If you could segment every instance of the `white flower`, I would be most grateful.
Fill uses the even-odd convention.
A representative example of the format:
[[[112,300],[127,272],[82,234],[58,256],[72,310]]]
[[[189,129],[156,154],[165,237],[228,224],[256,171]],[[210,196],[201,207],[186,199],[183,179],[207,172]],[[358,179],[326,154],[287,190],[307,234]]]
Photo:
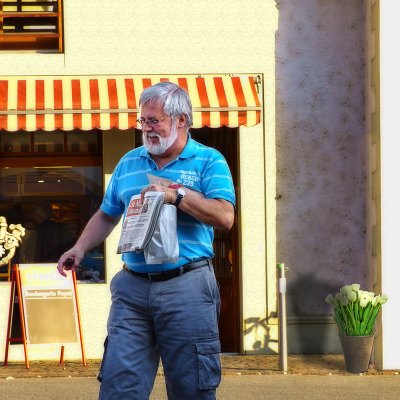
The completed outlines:
[[[347,285],[340,288],[340,292],[341,294],[346,296],[349,301],[354,302],[355,302],[357,298],[357,294],[355,290],[354,292],[353,285]]]
[[[378,296],[378,297],[377,301],[382,304],[384,304],[388,301],[388,297],[387,296],[383,294],[383,295]]]
[[[368,303],[372,301],[373,296],[371,296],[371,292],[367,292],[367,291],[360,290],[359,292],[360,300],[360,306],[363,308],[367,307]]]
[[[360,289],[360,284],[357,284],[355,283],[351,285],[353,290],[356,292],[358,292]]]
[[[335,297],[331,294],[329,294],[325,299],[325,301],[329,304],[333,304],[333,306],[336,302],[336,301]]]
[[[340,293],[347,295],[347,294],[352,292],[353,290],[352,286],[351,285],[347,285],[340,288]]]
[[[357,294],[356,292],[352,290],[351,292],[347,293],[347,297],[349,301],[354,303],[357,299]]]
[[[359,284],[344,285],[335,295],[330,294],[325,300],[334,306],[334,318],[340,329],[342,329],[345,334],[350,336],[369,335],[373,330],[377,313],[380,307],[380,305],[386,303],[388,299],[386,295],[377,295],[373,292],[361,290]],[[349,302],[354,303],[364,309],[368,306],[368,312],[359,312],[358,307],[354,307],[352,303],[348,306]],[[356,321],[356,324],[349,324],[348,321],[350,317],[352,321]]]
[[[347,296],[343,293],[340,293],[340,292],[336,294],[336,299],[342,304],[340,305],[346,306],[348,304],[348,300]]]

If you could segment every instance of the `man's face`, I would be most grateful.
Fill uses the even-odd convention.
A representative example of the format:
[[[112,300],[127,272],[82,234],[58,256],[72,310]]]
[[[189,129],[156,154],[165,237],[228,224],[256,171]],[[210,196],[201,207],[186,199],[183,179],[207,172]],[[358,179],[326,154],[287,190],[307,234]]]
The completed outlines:
[[[174,144],[177,138],[177,132],[176,121],[172,120],[172,118],[167,116],[163,113],[163,108],[161,104],[157,102],[149,102],[141,107],[141,118],[147,121],[142,127],[142,136],[144,145],[150,154],[157,155],[162,155]],[[156,124],[152,122],[157,121]]]

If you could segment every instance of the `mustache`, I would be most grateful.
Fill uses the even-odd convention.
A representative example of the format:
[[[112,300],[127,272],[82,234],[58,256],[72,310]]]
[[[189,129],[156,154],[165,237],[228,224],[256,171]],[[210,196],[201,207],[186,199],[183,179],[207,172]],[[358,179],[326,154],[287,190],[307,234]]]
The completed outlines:
[[[145,135],[146,138],[152,138],[156,137],[159,138],[161,137],[158,133],[154,132],[146,132]]]

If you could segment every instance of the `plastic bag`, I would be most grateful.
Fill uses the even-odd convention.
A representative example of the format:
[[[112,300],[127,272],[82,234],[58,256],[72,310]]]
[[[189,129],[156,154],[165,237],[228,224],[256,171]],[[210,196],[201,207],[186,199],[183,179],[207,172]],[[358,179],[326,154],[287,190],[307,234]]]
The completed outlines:
[[[177,209],[174,205],[168,204],[164,204],[162,208],[152,236],[150,241],[144,249],[144,256],[147,264],[176,263],[179,257],[179,249],[177,231]]]

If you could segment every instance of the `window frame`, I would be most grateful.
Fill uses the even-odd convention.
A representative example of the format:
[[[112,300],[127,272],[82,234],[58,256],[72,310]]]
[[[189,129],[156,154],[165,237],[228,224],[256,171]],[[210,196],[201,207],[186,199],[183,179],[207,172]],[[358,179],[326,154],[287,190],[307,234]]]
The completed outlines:
[[[31,50],[61,53],[64,51],[63,38],[63,4],[62,0],[36,0],[35,2],[22,0],[7,0],[5,1],[0,1],[0,50],[12,51]],[[40,24],[47,20],[55,24],[55,30],[43,30]],[[53,11],[45,11],[29,10],[29,7],[47,7],[53,7]],[[18,21],[18,26],[15,26],[11,29],[3,30],[7,23],[14,23]],[[11,7],[17,9],[14,11],[4,10],[6,6],[7,10]],[[23,25],[24,20],[33,25]],[[35,21],[38,24],[35,30],[31,28],[35,25]]]

